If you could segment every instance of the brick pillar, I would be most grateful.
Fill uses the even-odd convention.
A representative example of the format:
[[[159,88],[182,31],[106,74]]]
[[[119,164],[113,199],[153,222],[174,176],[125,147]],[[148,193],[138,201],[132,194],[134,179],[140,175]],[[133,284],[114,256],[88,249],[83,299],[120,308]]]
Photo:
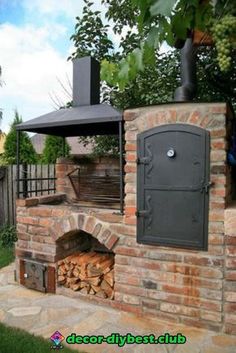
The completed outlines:
[[[61,157],[57,159],[56,166],[56,192],[65,193],[69,199],[75,198],[75,194],[73,188],[67,175],[76,168],[76,164],[75,166],[72,161],[66,158]]]
[[[235,202],[225,210],[225,243],[226,241],[225,250],[225,256],[226,254],[225,263],[225,269],[224,292],[224,332],[231,334],[236,334],[236,202]]]

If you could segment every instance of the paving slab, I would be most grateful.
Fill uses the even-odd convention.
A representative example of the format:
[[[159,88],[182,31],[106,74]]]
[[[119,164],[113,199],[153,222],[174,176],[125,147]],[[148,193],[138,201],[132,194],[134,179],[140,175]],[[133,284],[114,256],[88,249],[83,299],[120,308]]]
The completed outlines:
[[[31,290],[21,286],[13,281],[13,277],[14,266],[12,265],[0,270],[0,321],[10,326],[21,328],[29,332],[43,337],[49,340],[51,335],[58,330],[66,337],[73,333],[80,335],[101,335],[108,336],[113,333],[118,333],[123,336],[130,332],[133,335],[148,335],[153,334],[156,336],[169,332],[171,334],[181,333],[186,336],[187,342],[181,345],[176,344],[170,345],[162,344],[127,344],[122,347],[105,343],[92,345],[93,344],[85,344],[67,345],[76,351],[92,353],[113,353],[117,352],[128,353],[236,353],[236,337],[215,332],[172,323],[166,321],[155,319],[147,319],[138,317],[130,313],[125,312],[108,307],[86,302],[79,298],[75,299],[61,295],[46,294]]]

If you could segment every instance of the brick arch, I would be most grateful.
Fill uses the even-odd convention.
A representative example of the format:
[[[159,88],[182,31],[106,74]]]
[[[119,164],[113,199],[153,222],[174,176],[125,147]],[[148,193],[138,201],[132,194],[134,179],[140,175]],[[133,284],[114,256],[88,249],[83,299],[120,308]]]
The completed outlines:
[[[63,238],[67,234],[71,232],[78,231],[83,231],[89,234],[93,237],[97,239],[98,241],[109,249],[115,252],[114,250],[119,240],[119,234],[111,230],[111,224],[107,222],[102,221],[95,216],[84,213],[72,213],[64,217],[55,219],[52,226],[50,228],[49,233],[52,237],[55,242]]]

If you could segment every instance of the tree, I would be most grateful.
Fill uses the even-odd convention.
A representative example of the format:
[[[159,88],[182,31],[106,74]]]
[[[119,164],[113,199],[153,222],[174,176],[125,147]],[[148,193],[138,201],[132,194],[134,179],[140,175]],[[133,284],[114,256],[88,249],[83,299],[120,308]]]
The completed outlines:
[[[123,109],[135,107],[168,102],[172,101],[173,94],[176,88],[180,85],[179,50],[174,49],[161,54],[156,43],[155,53],[150,56],[151,62],[146,60],[142,70],[136,70],[134,64],[131,68],[129,79],[122,88],[118,85],[114,74],[114,81],[111,77],[118,67],[120,60],[125,60],[126,57],[136,49],[140,42],[148,38],[149,26],[146,25],[142,27],[142,31],[138,31],[138,27],[137,16],[141,13],[137,6],[135,8],[132,0],[122,0],[118,2],[115,0],[100,0],[107,8],[106,17],[113,24],[105,27],[101,20],[97,21],[101,16],[100,11],[92,12],[92,3],[86,0],[82,15],[76,18],[75,32],[71,37],[74,43],[76,49],[72,56],[74,58],[90,55],[94,57],[98,60],[105,59],[102,66],[102,76],[105,81],[102,86],[102,100],[110,104],[119,109]],[[200,47],[198,50],[197,77],[198,75],[198,92],[196,98],[197,101],[214,101],[231,100],[234,105],[236,101],[235,83],[236,77],[236,57],[232,58],[232,67],[229,73],[221,74],[217,61],[217,52],[216,48],[206,48]],[[110,139],[105,136],[100,136],[93,138],[95,154],[108,153],[112,153],[117,150],[117,138]],[[107,34],[111,32],[120,36],[120,43],[112,44]],[[87,143],[92,140],[89,138],[80,138],[80,141]],[[96,31],[94,29],[94,22],[98,23]],[[154,42],[160,37],[153,37]],[[99,43],[101,38],[103,44]],[[147,4],[151,1],[145,1]],[[132,73],[132,67],[135,69]],[[95,36],[96,40],[92,40]]]
[[[42,155],[42,162],[46,164],[55,163],[57,158],[58,158],[64,155],[67,157],[69,156],[70,148],[70,147],[66,141],[64,146],[64,141],[63,137],[47,135]]]
[[[214,7],[211,0],[131,0],[127,1],[136,15],[137,21],[129,21],[132,25],[132,29],[136,30],[138,27],[140,40],[137,46],[118,62],[116,61],[109,62],[106,58],[103,62],[103,78],[111,84],[118,84],[122,90],[128,82],[136,77],[139,72],[144,70],[147,65],[155,66],[155,51],[158,50],[163,42],[167,42],[172,48],[184,43],[186,38],[192,34],[194,30],[198,30],[211,34],[216,45],[216,55],[214,59],[218,66],[221,72],[226,73],[232,68],[232,62],[235,55],[236,43],[235,33],[236,29],[236,7],[229,1],[218,0],[214,1]],[[109,19],[113,18],[119,24],[114,26],[115,31],[121,29],[121,21],[115,14],[116,10],[122,11],[116,0],[102,0],[109,8],[107,15]]]
[[[4,145],[4,160],[9,164],[15,164],[16,162],[17,137],[16,126],[17,125],[21,123],[22,123],[22,119],[19,115],[17,111],[15,111],[15,116],[13,122],[12,122],[10,130],[6,137],[6,139]],[[37,163],[37,155],[35,151],[29,136],[26,132],[20,132],[20,163],[34,164]]]

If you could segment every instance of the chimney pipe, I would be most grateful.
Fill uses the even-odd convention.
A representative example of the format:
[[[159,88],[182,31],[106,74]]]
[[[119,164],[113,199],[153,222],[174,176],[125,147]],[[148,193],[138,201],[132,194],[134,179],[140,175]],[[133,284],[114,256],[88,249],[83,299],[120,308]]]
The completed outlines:
[[[178,102],[191,101],[195,97],[196,93],[197,80],[196,73],[196,60],[197,58],[196,49],[193,44],[192,38],[187,38],[184,46],[181,50],[181,86],[176,89],[174,96],[174,100]]]
[[[76,59],[73,60],[73,105],[74,107],[78,106],[100,104],[100,65],[98,61],[91,57],[87,56],[82,58]]]

